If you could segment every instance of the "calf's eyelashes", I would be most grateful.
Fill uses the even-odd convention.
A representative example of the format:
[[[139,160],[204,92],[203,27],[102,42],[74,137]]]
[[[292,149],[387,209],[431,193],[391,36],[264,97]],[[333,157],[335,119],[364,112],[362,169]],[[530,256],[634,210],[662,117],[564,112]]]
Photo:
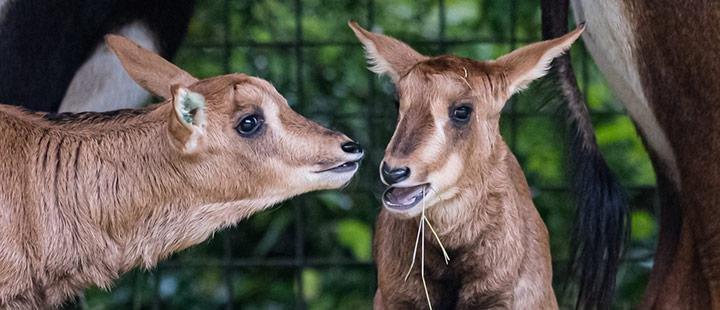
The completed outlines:
[[[253,137],[260,131],[262,127],[264,122],[264,117],[260,114],[255,113],[245,116],[241,116],[238,123],[236,127],[237,132],[242,136],[248,138]]]
[[[470,116],[472,112],[472,109],[469,102],[465,101],[457,105],[452,105],[450,111],[449,116],[455,123],[462,124],[467,124],[470,120]]]

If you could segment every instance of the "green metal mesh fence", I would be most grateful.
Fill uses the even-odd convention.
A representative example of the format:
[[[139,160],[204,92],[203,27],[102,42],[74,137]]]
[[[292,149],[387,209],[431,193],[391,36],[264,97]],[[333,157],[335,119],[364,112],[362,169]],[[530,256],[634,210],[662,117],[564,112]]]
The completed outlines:
[[[377,77],[366,69],[362,48],[346,25],[348,19],[356,20],[367,28],[396,36],[427,55],[450,53],[477,59],[492,59],[521,45],[540,39],[540,9],[537,1],[419,0],[382,1],[264,0],[260,1],[200,0],[186,42],[174,62],[200,78],[231,72],[242,72],[270,80],[300,114],[348,134],[368,148],[368,156],[355,181],[343,190],[307,194],[254,216],[235,227],[216,234],[211,240],[174,256],[151,271],[136,270],[122,277],[110,292],[91,288],[69,308],[100,309],[306,309],[370,309],[375,288],[375,273],[371,255],[371,235],[382,189],[376,172],[384,147],[393,131],[396,117],[392,86],[387,79]],[[597,69],[580,44],[572,50],[576,70],[591,108],[601,147],[610,164],[626,186],[633,210],[632,221],[634,232],[626,261],[621,271],[616,306],[623,309],[636,304],[647,280],[656,234],[654,177],[648,158],[630,121],[607,88]],[[536,86],[510,100],[501,119],[503,135],[520,161],[532,188],[534,200],[550,231],[557,285],[561,284],[570,228],[573,217],[565,170],[567,137],[564,121],[552,107],[543,107],[543,91]],[[566,296],[558,296],[564,306],[573,304]]]

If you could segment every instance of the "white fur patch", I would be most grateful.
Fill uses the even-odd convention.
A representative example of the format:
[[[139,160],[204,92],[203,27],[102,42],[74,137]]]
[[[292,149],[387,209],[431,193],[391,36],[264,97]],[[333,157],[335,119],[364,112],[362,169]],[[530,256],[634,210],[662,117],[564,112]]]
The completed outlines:
[[[446,124],[448,120],[447,118],[438,119],[438,117],[433,117],[434,125],[434,132],[430,139],[425,143],[424,142],[423,150],[419,153],[421,161],[425,162],[429,162],[436,158],[440,156],[440,154],[447,151],[445,131],[444,129]]]
[[[281,121],[280,110],[274,101],[260,94],[259,98],[263,98],[263,102],[262,107],[264,112],[265,122],[266,126],[272,127],[273,134],[282,140],[283,145],[287,146],[292,149],[302,149],[311,142],[304,140],[303,137],[293,135],[288,132]]]
[[[658,122],[643,90],[637,61],[637,57],[634,53],[635,39],[631,27],[630,20],[620,0],[573,0],[572,3],[576,21],[586,21],[586,30],[583,39],[588,50],[604,75],[614,93],[623,103],[636,124],[644,134],[650,147],[657,155],[667,169],[670,177],[678,189],[681,187],[675,155],[666,136]]]
[[[399,77],[398,73],[393,69],[389,62],[383,58],[378,51],[376,46],[374,42],[368,38],[363,34],[356,35],[363,45],[364,50],[367,61],[369,66],[368,69],[373,72],[380,75],[386,74],[391,77],[394,82],[398,81]]]
[[[3,21],[6,13],[7,8],[9,5],[11,1],[12,0],[0,0],[0,24]],[[0,29],[0,32],[2,32],[2,29]]]
[[[194,110],[198,110],[200,112],[204,111],[205,107],[205,98],[201,94],[193,92],[183,88],[179,89],[179,102],[175,104],[175,109],[182,121],[184,121],[186,125],[190,126],[199,124],[204,125],[205,118],[203,113],[193,115],[190,113]]]
[[[434,205],[443,201],[454,198],[458,194],[460,190],[457,186],[457,183],[464,169],[464,161],[459,154],[455,153],[448,157],[447,161],[440,169],[429,174],[427,180],[430,181],[432,186],[437,192],[432,192],[433,197],[428,197],[427,205]],[[457,208],[444,208],[443,213],[448,216],[453,217],[455,212],[458,211]]]
[[[539,305],[532,303],[542,300],[542,288],[539,284],[542,280],[538,275],[536,270],[526,270],[519,279],[513,291],[513,295],[515,296],[515,304],[513,305],[513,309],[533,309]]]
[[[459,154],[451,154],[448,158],[444,165],[438,170],[430,173],[426,180],[430,182],[433,189],[426,193],[424,201],[409,209],[405,210],[398,210],[385,207],[389,212],[404,218],[410,218],[418,216],[422,213],[424,207],[432,216],[433,220],[437,220],[444,226],[448,223],[453,223],[446,218],[456,218],[462,210],[458,208],[448,207],[443,208],[441,212],[434,213],[432,208],[439,203],[458,196],[459,188],[455,187],[464,167],[463,162]],[[399,186],[411,183],[407,180],[394,185]]]
[[[108,49],[103,41],[98,46],[93,54],[80,68],[73,79],[61,104],[59,112],[108,111],[126,108],[134,108],[139,107],[148,99],[149,94],[130,78],[115,55]],[[156,53],[159,49],[158,43],[149,29],[141,22],[137,21],[129,24],[120,29],[117,33],[130,39],[147,49]]]
[[[192,131],[190,136],[185,143],[185,151],[191,153],[198,149],[205,134],[206,119],[205,112],[205,100],[203,96],[183,88],[180,88],[178,92],[176,100],[179,100],[174,105],[178,117],[184,125]],[[194,115],[190,112],[195,110]]]
[[[350,181],[357,171],[357,169],[351,172],[341,173],[335,173],[331,172],[323,173],[317,173],[317,170],[327,168],[311,164],[304,166],[294,166],[273,158],[267,158],[263,160],[270,165],[275,166],[270,170],[281,172],[282,178],[286,185],[281,191],[276,193],[276,195],[289,195],[288,198],[297,195],[310,191],[337,188]],[[278,138],[285,149],[290,150],[305,150],[311,152],[316,152],[312,149],[326,147],[317,141],[317,136],[312,135],[307,137],[293,133],[283,126],[280,113],[283,113],[278,104],[285,104],[272,101],[269,96],[263,96],[261,89],[258,96],[264,100],[262,106],[265,119],[265,125],[271,127],[272,134]],[[346,161],[357,160],[361,158],[361,154],[346,155]],[[338,150],[340,150],[339,143]]]

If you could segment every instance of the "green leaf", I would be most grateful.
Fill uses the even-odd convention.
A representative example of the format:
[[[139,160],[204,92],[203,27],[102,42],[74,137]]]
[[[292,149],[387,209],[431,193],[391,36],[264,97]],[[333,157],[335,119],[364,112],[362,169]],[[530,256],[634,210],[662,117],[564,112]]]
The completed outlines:
[[[371,243],[372,235],[371,230],[368,224],[355,219],[348,219],[338,222],[336,232],[339,244],[351,250],[355,258],[362,260],[371,260]]]
[[[303,285],[304,297],[307,300],[313,300],[317,298],[320,294],[321,288],[321,274],[317,270],[308,268],[303,270],[302,275],[302,281]]]
[[[631,220],[632,238],[633,240],[642,241],[651,238],[655,235],[656,224],[653,215],[646,211],[636,211],[632,213]]]

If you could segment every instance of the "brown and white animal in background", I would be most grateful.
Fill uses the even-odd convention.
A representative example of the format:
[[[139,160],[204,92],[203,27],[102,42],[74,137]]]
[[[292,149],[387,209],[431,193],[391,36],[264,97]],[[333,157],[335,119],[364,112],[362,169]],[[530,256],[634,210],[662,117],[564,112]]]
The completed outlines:
[[[57,1],[35,0],[0,0],[0,87],[0,103],[18,105],[35,111],[58,112],[108,111],[117,109],[139,107],[147,101],[149,93],[137,85],[125,72],[120,63],[103,41],[103,36],[110,33],[119,34],[133,40],[142,46],[169,59],[174,55],[184,38],[195,4],[195,0],[69,0]]]
[[[492,61],[480,61],[448,55],[433,57],[423,56],[405,44],[393,38],[370,32],[351,22],[350,26],[365,47],[372,71],[390,76],[395,84],[399,99],[399,118],[395,132],[386,149],[381,169],[382,181],[389,186],[382,198],[384,206],[377,221],[374,250],[378,271],[378,288],[375,301],[376,308],[399,309],[420,309],[428,307],[419,269],[414,269],[405,283],[404,278],[409,266],[418,227],[417,219],[423,211],[433,224],[451,259],[449,265],[445,265],[441,250],[430,233],[423,242],[431,244],[426,251],[425,274],[433,309],[474,309],[497,308],[524,309],[553,309],[558,307],[552,287],[552,268],[547,230],[533,204],[526,180],[517,161],[500,135],[499,120],[502,108],[510,97],[547,72],[550,62],[569,48],[582,32],[580,28],[561,38],[528,45]]]
[[[0,308],[31,309],[57,305],[87,286],[94,285],[107,288],[119,275],[137,266],[150,267],[172,253],[203,241],[218,229],[232,225],[256,212],[296,195],[315,190],[337,188],[347,183],[356,171],[364,151],[343,134],[326,129],[294,112],[283,97],[265,80],[240,74],[231,74],[200,81],[156,55],[117,35],[107,39],[130,75],[148,90],[169,100],[140,110],[124,110],[110,113],[52,114],[32,113],[14,106],[0,105],[0,210]]]
[[[697,0],[679,1],[666,0],[654,1],[628,0],[572,0],[575,21],[587,22],[588,28],[583,38],[585,45],[610,85],[633,119],[653,162],[661,205],[659,238],[653,267],[641,309],[720,309],[720,159],[720,82],[720,4],[716,1]],[[543,0],[542,4],[544,33],[547,38],[563,35],[567,30],[569,0]],[[561,83],[568,86],[565,92],[571,110],[586,109],[577,89],[574,76],[561,73]],[[570,114],[571,117],[589,122],[587,115]],[[563,72],[571,72],[568,62],[564,64]],[[591,128],[587,127],[582,132],[592,134]]]

